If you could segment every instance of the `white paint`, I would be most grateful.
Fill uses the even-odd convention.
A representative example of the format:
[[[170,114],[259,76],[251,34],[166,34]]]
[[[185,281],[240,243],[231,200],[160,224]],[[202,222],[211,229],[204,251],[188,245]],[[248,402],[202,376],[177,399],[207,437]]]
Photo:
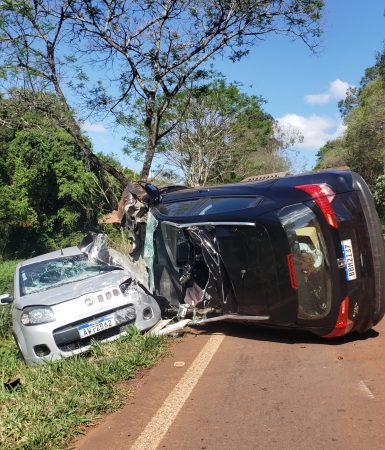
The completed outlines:
[[[369,398],[374,399],[375,397],[371,390],[369,388],[363,380],[360,380],[359,385],[359,389],[369,397]]]
[[[225,336],[221,335],[213,335],[209,340],[195,359],[182,378],[166,399],[163,404],[147,425],[131,448],[131,450],[155,450],[159,445],[180,411],[215,354],[223,340]]]

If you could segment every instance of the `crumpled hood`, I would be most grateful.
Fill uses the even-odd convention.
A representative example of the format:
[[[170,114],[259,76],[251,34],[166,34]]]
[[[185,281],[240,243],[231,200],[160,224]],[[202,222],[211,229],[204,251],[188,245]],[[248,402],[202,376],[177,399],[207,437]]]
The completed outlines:
[[[22,309],[28,306],[38,305],[51,306],[74,299],[83,295],[89,294],[106,288],[110,286],[117,286],[127,279],[131,278],[130,272],[123,270],[114,270],[114,271],[95,276],[81,281],[77,281],[42,291],[20,297],[15,300],[15,305],[17,309]]]

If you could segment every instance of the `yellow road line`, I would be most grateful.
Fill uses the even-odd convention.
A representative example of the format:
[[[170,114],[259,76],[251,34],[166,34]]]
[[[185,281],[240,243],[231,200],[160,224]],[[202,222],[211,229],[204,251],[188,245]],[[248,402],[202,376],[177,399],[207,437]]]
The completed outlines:
[[[166,399],[163,404],[144,429],[131,448],[131,450],[155,450],[158,446],[172,424],[188,398],[222,342],[225,335],[212,335],[209,340],[195,359],[182,378],[174,388]]]

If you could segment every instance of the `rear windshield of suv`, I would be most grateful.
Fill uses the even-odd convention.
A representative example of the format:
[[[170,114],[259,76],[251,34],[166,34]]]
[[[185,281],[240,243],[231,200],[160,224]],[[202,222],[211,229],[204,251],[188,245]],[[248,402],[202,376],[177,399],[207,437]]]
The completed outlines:
[[[313,211],[308,207],[302,204],[298,204],[282,208],[278,213],[279,218],[286,232],[292,253],[298,289],[298,312],[297,316],[299,319],[312,320],[322,319],[327,316],[330,311],[332,297],[331,278],[329,258],[327,249],[320,225]]]

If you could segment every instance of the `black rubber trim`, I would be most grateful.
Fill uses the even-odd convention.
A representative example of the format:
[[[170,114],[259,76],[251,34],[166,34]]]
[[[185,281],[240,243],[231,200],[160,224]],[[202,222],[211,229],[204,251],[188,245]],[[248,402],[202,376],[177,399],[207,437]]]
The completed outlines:
[[[373,261],[374,272],[375,294],[371,303],[371,322],[370,327],[375,325],[383,318],[385,311],[385,247],[380,223],[372,195],[365,181],[356,173],[352,172],[353,183],[353,187],[358,193],[364,214],[369,236]]]

